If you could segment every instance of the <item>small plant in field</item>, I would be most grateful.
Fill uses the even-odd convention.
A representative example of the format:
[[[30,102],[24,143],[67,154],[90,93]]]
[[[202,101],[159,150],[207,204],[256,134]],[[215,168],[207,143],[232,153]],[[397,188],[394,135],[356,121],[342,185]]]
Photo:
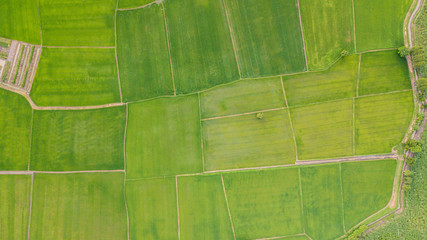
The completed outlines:
[[[261,120],[262,119],[264,118],[264,113],[260,112],[261,113],[256,113],[256,118]]]
[[[349,55],[349,52],[347,50],[343,50],[341,53],[342,58],[343,57]]]

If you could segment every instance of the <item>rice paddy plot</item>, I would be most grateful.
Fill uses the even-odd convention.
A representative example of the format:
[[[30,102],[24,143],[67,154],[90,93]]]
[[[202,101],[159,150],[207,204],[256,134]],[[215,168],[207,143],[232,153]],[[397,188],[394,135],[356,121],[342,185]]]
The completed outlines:
[[[353,103],[352,99],[346,99],[337,101],[311,105],[302,107],[291,108],[291,116],[296,137],[298,152],[298,159],[303,160],[329,158],[348,156],[353,155]]]
[[[129,110],[127,135],[126,144],[127,178],[135,178],[173,175],[186,173],[203,172],[202,162],[201,135],[198,102],[198,95],[189,96],[170,98],[162,98],[139,103],[129,104]]]
[[[252,77],[276,75],[286,73],[301,72],[305,70],[305,59],[300,25],[298,8],[295,0],[280,1],[274,0],[266,0],[262,1],[252,0],[224,0],[229,17],[232,35],[235,41],[238,61],[240,65],[242,77]]]
[[[149,7],[128,11],[119,11],[117,14],[117,38],[117,48],[121,85],[123,93],[123,98],[125,102],[133,101],[166,95],[173,95],[174,92],[168,48],[162,5],[155,4]]]
[[[31,161],[30,169],[44,171],[112,170],[123,169],[123,151],[125,123],[126,118],[125,113],[125,107],[115,107],[92,110],[43,111],[35,111],[32,136]]]
[[[126,181],[126,197],[129,213],[129,225],[129,239],[178,239],[178,225],[176,193],[176,187],[175,178],[157,178],[155,179],[134,180]]]
[[[208,118],[227,115],[246,113],[256,111],[285,107],[285,101],[280,77],[274,78],[245,80],[219,87],[202,93],[200,94],[201,100],[201,110],[202,118]]]
[[[338,58],[340,57],[341,52],[345,50],[349,53],[353,53],[355,50],[354,48],[352,0],[342,0],[338,1],[334,0],[324,0],[320,1],[316,0],[299,0],[306,48],[309,68],[311,70],[320,70],[327,67]]]
[[[31,93],[31,97],[37,105],[44,106],[84,106],[99,105],[117,102],[120,102],[120,95],[116,64],[115,63],[115,49],[86,48],[43,48],[38,70],[36,74]]]
[[[255,114],[204,121],[202,123],[204,155],[205,170],[216,170],[266,166],[292,164],[295,162],[296,155],[293,137],[287,110],[264,112],[261,119]]]
[[[77,174],[35,174],[34,181],[32,203],[31,224],[30,239],[58,240],[59,239],[88,239],[125,240],[127,235],[126,230],[126,211],[124,202],[123,173],[79,173]]]
[[[229,215],[228,214],[227,206],[220,175],[212,175],[210,176],[202,176],[178,177],[178,193],[179,207],[180,235],[181,239],[203,239],[207,240],[228,239],[233,240],[233,234]]]
[[[224,183],[236,235],[236,239],[257,239],[298,234],[303,232],[301,209],[301,200],[297,168],[261,171],[240,172],[224,174]]]
[[[398,55],[397,50],[389,50],[391,51],[371,52],[362,54],[359,87],[359,95],[364,95],[382,93],[394,91],[410,89],[412,88],[407,63],[405,58],[402,58]]]
[[[127,8],[134,8],[143,6],[157,1],[155,0],[120,0],[118,4],[118,7],[122,9]]]
[[[0,157],[0,170],[27,170],[30,152],[32,111],[31,107],[25,98],[15,93],[10,92],[0,88]]]
[[[353,97],[356,91],[356,86],[358,75],[358,71],[359,55],[351,55],[342,58],[328,69],[324,71],[298,74],[296,75],[284,76],[283,79],[289,106],[295,106],[338,99]]]
[[[41,26],[43,38],[43,45],[48,46],[115,46],[114,27],[114,21],[116,4],[116,0],[105,0],[100,2],[99,0],[87,0],[83,1],[75,0],[40,0],[40,12]]]
[[[356,162],[342,163],[343,198],[344,202],[345,222],[346,230],[348,230],[363,220],[386,206],[390,200],[393,188],[393,182],[396,170],[396,160],[390,159],[391,160],[386,160],[367,162]]]
[[[404,42],[403,33],[403,23],[406,15],[413,0],[390,0],[386,2],[382,0],[355,0],[354,3],[355,9],[356,29],[357,51],[363,51],[377,49],[393,48],[402,46]]]
[[[2,239],[26,240],[27,236],[29,213],[30,200],[31,182],[31,175],[0,175],[0,230]]]
[[[165,11],[171,50],[171,56],[173,65],[176,88],[178,93],[189,93],[204,89],[235,80],[239,78],[239,74],[233,48],[224,8],[221,0],[189,0],[183,1],[169,0],[165,0]]]
[[[399,143],[403,138],[407,130],[411,120],[414,109],[412,91],[408,91],[406,92],[394,93],[367,97],[357,98],[355,103],[356,115],[355,129],[356,135],[356,155],[362,155],[386,153],[390,153],[393,147]]]
[[[344,234],[343,219],[342,196],[341,190],[340,171],[338,163],[333,165],[314,166],[308,167],[303,167],[300,169],[302,188],[303,209],[304,213],[305,232],[313,239],[336,239]]]

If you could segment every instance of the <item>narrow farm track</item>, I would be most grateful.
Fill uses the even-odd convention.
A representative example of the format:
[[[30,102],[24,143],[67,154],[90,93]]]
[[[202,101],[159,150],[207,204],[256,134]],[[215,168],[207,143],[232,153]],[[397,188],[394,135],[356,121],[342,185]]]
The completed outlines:
[[[85,173],[108,173],[121,172],[125,172],[125,170],[121,169],[117,169],[119,170],[93,170],[73,171],[0,171],[0,175],[25,175],[44,174],[66,174]]]
[[[149,7],[154,4],[160,4],[164,1],[162,0],[156,0],[152,2],[141,6],[130,8],[118,8],[117,11],[124,11],[133,10]]]

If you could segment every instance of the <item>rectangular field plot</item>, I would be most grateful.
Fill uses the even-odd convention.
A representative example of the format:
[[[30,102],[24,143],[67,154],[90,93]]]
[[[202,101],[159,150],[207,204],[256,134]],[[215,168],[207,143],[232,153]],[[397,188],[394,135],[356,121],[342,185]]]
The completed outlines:
[[[357,50],[360,51],[398,47],[403,45],[403,24],[405,16],[413,0],[390,0],[385,3],[383,0],[354,0],[355,9]]]
[[[283,236],[298,234],[303,232],[301,209],[301,202],[299,183],[298,168],[262,171],[229,173],[224,175],[224,183],[236,235],[236,239],[253,239]]]
[[[406,59],[399,56],[396,50],[366,53],[362,54],[359,85],[359,95],[364,95],[382,93],[401,90],[411,89],[411,82],[408,70]]]
[[[311,103],[321,102],[331,100],[353,97],[355,95],[358,72],[359,55],[351,55],[340,59],[337,63],[327,70],[319,72],[305,73],[283,77],[283,79],[289,106],[303,105]]]
[[[177,211],[176,188],[175,178],[158,178],[156,179],[134,180],[126,181],[126,197],[129,213],[129,220],[130,224],[129,228],[129,239],[178,239],[178,222]]]
[[[31,175],[0,175],[0,231],[2,239],[26,240],[27,236],[29,212],[31,184]]]
[[[338,164],[323,166],[304,167],[300,169],[302,188],[303,209],[304,213],[305,232],[314,239],[335,239],[344,234],[343,219],[342,197],[340,175],[340,169]]]
[[[391,160],[386,160],[367,162],[342,163],[343,198],[344,202],[345,222],[346,230],[348,230],[363,220],[386,206],[390,200],[392,194],[393,182],[396,170],[396,160],[390,159]]]
[[[21,41],[37,45],[41,44],[39,19],[37,1],[31,0],[14,0],[12,1],[1,1],[0,16],[0,36],[7,38]]]
[[[15,93],[2,89],[0,89],[0,170],[27,170],[30,152],[32,111],[31,107],[25,98]]]
[[[291,115],[294,126],[298,151],[298,159],[302,160],[328,158],[347,156],[353,155],[353,101],[348,99],[296,108],[291,108]]]
[[[258,119],[255,114],[213,120],[203,121],[202,124],[204,144],[204,152],[205,170],[215,170],[265,166],[291,164],[295,163],[295,147],[287,111],[286,109],[277,111],[265,112],[262,119]]]
[[[124,200],[123,177],[123,173],[94,173],[84,174],[78,173],[76,174],[35,174],[34,181],[32,203],[31,224],[30,239],[42,239],[46,240],[69,239],[89,239],[122,240],[126,240],[126,212]]]
[[[173,175],[186,173],[203,172],[201,141],[201,135],[198,104],[198,95],[191,95],[191,96],[168,98],[163,98],[129,105],[128,127],[127,131],[126,148],[127,174],[127,178],[135,178]]]
[[[338,58],[343,50],[353,53],[354,51],[352,0],[299,0],[306,48],[307,52],[308,62],[310,70],[318,70],[323,69],[330,65],[334,60]]]
[[[251,77],[276,75],[286,73],[301,72],[305,70],[305,60],[300,25],[298,8],[295,0],[278,1],[276,0],[266,0],[262,1],[254,0],[224,0],[228,14],[232,31],[232,36],[235,40],[238,59],[240,65],[242,77]]]
[[[169,0],[165,0],[165,12],[169,35],[172,59],[176,86],[178,93],[186,93],[193,92],[231,81],[239,78],[238,70],[224,8],[221,0],[187,0],[183,1]]]
[[[200,94],[201,100],[201,108],[202,118],[208,118],[233,114],[237,114],[276,108],[285,107],[285,101],[281,83],[281,79],[278,77],[276,78],[243,80],[226,86],[222,86],[202,93]]]
[[[73,0],[40,0],[40,15],[43,41],[43,45],[48,46],[115,46],[114,20],[116,4],[116,0],[87,0],[83,1]]]
[[[394,93],[368,97],[364,97],[356,99],[355,111],[356,123],[355,121],[356,141],[356,155],[363,155],[385,153],[390,153],[393,146],[397,145],[403,138],[412,118],[413,110],[413,99],[411,90],[406,92]]]
[[[101,105],[116,102],[120,102],[120,93],[115,60],[115,49],[85,48],[43,48],[38,70],[36,74],[31,93],[31,97],[37,105],[44,106],[78,106]]]
[[[121,85],[125,102],[149,98],[164,95],[173,95],[174,93],[171,71],[166,33],[163,12],[161,5],[154,4],[150,7],[127,11],[119,11],[117,14],[117,38],[117,50],[120,74]]]
[[[123,169],[123,160],[124,156],[123,152],[125,120],[125,107],[115,107],[92,110],[47,111],[35,111],[32,137],[31,169],[36,170],[51,171],[94,170]]]
[[[228,239],[233,240],[233,234],[229,215],[228,214],[226,201],[221,180],[221,176],[217,175],[212,176],[203,176],[181,177],[178,178],[178,192],[179,208],[180,230],[180,235],[181,239],[202,239],[209,240]]]

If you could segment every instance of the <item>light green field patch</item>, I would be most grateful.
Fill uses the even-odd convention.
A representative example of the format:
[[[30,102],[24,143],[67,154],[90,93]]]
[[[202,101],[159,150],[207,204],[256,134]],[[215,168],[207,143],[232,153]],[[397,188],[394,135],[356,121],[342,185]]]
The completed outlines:
[[[128,207],[130,227],[129,239],[178,239],[178,226],[175,178],[158,178],[156,179],[136,180],[126,181],[126,199]]]
[[[354,0],[355,8],[357,50],[360,51],[398,47],[402,46],[404,42],[403,33],[403,23],[407,12],[413,0],[389,0],[385,2],[382,0]]]
[[[124,8],[134,8],[146,5],[156,1],[157,0],[119,0],[119,4],[118,7],[123,9]]]
[[[221,0],[189,0],[183,1],[169,0],[165,0],[165,11],[168,27],[175,82],[178,93],[186,93],[193,92],[235,80],[239,78],[238,70],[224,8]]]
[[[40,13],[43,41],[43,45],[48,46],[115,46],[114,27],[114,21],[116,4],[116,0],[105,0],[101,1],[97,0],[40,0]]]
[[[387,160],[364,162],[342,163],[342,172],[343,190],[345,217],[345,224],[347,231],[358,223],[386,206],[390,200],[392,194],[393,182],[396,170],[396,160],[391,159]]]
[[[26,170],[27,168],[30,152],[31,127],[32,115],[32,110],[29,104],[25,98],[19,95],[0,88],[0,170]]]
[[[333,164],[335,165],[305,167],[301,168],[301,177],[303,202],[305,230],[308,235],[314,239],[335,239],[344,234],[343,225],[343,219],[342,198],[339,164]]]
[[[126,211],[124,202],[123,173],[95,173],[83,174],[35,174],[34,181],[32,203],[31,224],[30,239],[56,240],[61,239],[85,239],[126,240]]]
[[[30,169],[35,170],[51,171],[106,170],[123,169],[123,152],[125,120],[125,107],[115,107],[92,110],[47,111],[35,111],[32,143],[31,162]]]
[[[118,38],[118,48],[117,48],[121,85],[125,102],[132,101],[165,95],[173,95],[174,93],[169,56],[166,34],[163,11],[160,5],[155,4],[150,7],[129,11],[119,11],[117,17],[118,30],[117,34]]]
[[[345,50],[350,53],[354,53],[353,19],[352,4],[352,0],[321,0],[299,0],[306,48],[309,67],[310,70],[319,70],[327,67],[338,58],[343,50]]]
[[[285,101],[280,78],[270,78],[268,79],[254,79],[241,81],[225,86],[223,86],[201,93],[201,102],[202,118],[207,118],[233,114],[237,114],[276,108],[285,107]]]
[[[355,93],[358,74],[359,55],[351,55],[340,59],[337,63],[327,70],[319,72],[305,73],[283,77],[287,98],[289,106],[303,105],[311,103],[320,102],[331,100],[353,97]]]
[[[398,93],[386,94],[377,96],[365,97],[356,99],[356,123],[355,121],[356,129],[356,155],[361,155],[385,153],[390,153],[393,146],[397,145],[403,138],[411,120],[414,109],[413,108],[413,102],[412,91]]]
[[[255,239],[299,234],[303,231],[301,211],[300,192],[298,177],[298,168],[288,169],[263,171],[230,173],[224,175],[224,182],[237,239]]]
[[[362,54],[359,87],[359,95],[364,95],[388,92],[402,90],[411,89],[411,83],[409,75],[407,63],[405,58],[401,58],[395,49],[390,51],[374,52]]]
[[[195,176],[178,178],[179,220],[180,218],[180,233],[181,239],[205,239],[203,240],[233,239],[233,234],[222,185],[221,178],[218,174],[213,176]]]
[[[254,0],[224,0],[231,24],[232,32],[232,36],[235,38],[237,54],[241,70],[242,77],[251,77],[276,75],[285,73],[300,72],[305,71],[305,59],[297,5],[295,0],[278,1],[276,0],[266,0],[262,1]]]
[[[31,97],[37,105],[44,106],[86,106],[106,104],[116,102],[120,102],[120,94],[115,61],[115,49],[85,48],[43,48],[42,54],[31,92]]]
[[[258,119],[255,114],[205,121],[202,122],[204,145],[204,150],[205,170],[214,170],[277,165],[291,164],[295,162],[295,148],[287,110],[278,110],[280,111],[265,112],[262,119]]]
[[[198,95],[191,95],[191,96],[168,98],[163,98],[129,105],[128,128],[127,133],[126,146],[127,178],[135,178],[172,175],[187,173],[202,172],[201,136],[198,103]]]
[[[295,132],[298,150],[298,159],[302,160],[328,158],[347,156],[353,155],[353,103],[352,99],[349,99],[295,108],[290,109]]]
[[[0,15],[0,36],[3,37],[16,40],[38,45],[41,43],[40,36],[40,29],[38,11],[37,1],[31,0],[16,0],[10,1],[6,0],[1,2]]]
[[[0,175],[0,231],[2,239],[27,240],[28,220],[30,202],[31,180],[31,175]]]

